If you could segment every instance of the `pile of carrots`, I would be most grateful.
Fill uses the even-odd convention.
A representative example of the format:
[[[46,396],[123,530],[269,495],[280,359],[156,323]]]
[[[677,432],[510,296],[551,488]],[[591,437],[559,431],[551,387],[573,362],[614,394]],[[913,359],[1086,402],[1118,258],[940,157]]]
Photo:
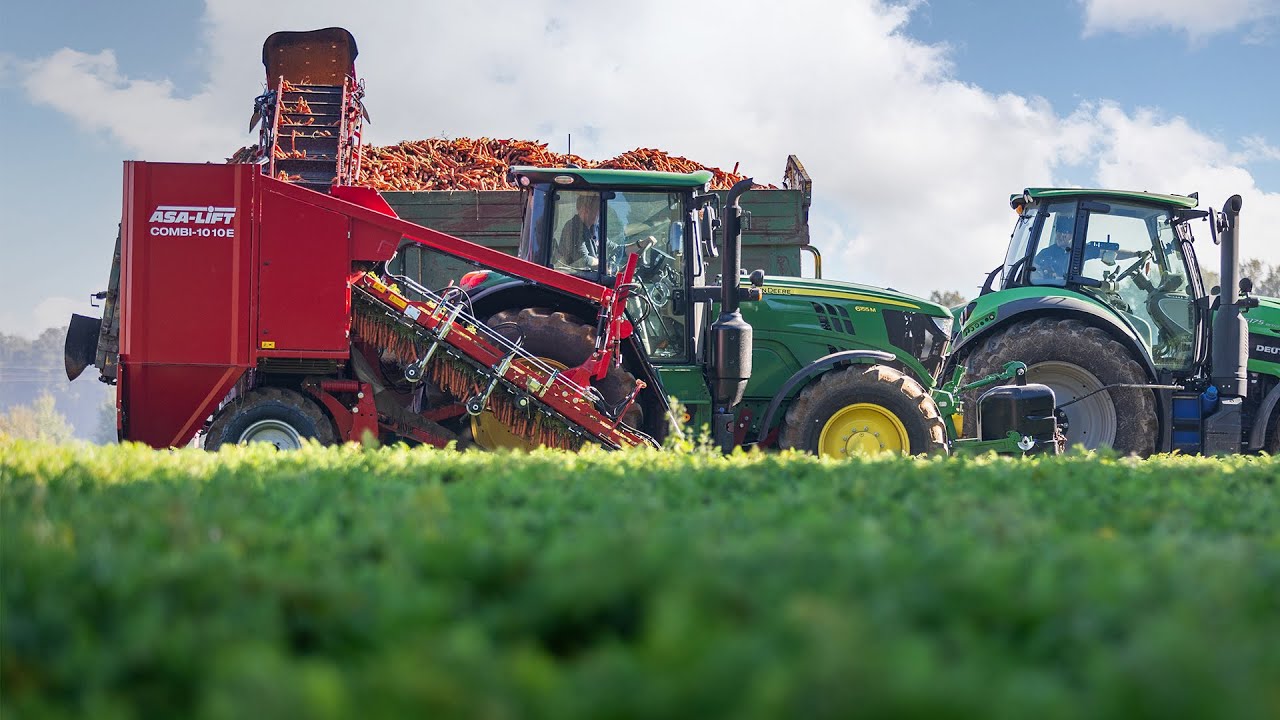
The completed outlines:
[[[506,177],[507,168],[514,165],[562,167],[570,163],[585,168],[630,169],[687,173],[704,169],[713,172],[712,189],[726,189],[742,179],[741,175],[705,165],[652,148],[637,148],[605,161],[589,160],[575,154],[566,154],[550,151],[545,143],[524,140],[481,138],[458,138],[453,140],[433,139],[403,142],[397,145],[364,147],[360,184],[381,191],[454,190],[493,190],[514,189]]]
[[[516,189],[507,181],[506,172],[510,166],[564,167],[570,163],[583,168],[629,169],[686,173],[708,169],[713,175],[711,189],[727,189],[744,177],[733,171],[726,171],[652,148],[638,148],[604,161],[589,160],[577,155],[549,151],[546,143],[514,139],[472,138],[441,139],[433,138],[383,146],[364,146],[359,184],[380,191],[464,190],[497,190]],[[256,146],[239,150],[228,162],[254,162],[256,155]],[[773,189],[772,184],[755,186]]]

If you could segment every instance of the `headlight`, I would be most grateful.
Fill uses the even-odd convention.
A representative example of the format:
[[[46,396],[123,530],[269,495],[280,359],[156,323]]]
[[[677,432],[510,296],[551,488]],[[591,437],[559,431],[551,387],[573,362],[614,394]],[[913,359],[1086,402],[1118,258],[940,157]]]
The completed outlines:
[[[950,314],[944,317],[931,317],[933,323],[943,337],[950,338],[952,326],[953,326],[953,318]]]

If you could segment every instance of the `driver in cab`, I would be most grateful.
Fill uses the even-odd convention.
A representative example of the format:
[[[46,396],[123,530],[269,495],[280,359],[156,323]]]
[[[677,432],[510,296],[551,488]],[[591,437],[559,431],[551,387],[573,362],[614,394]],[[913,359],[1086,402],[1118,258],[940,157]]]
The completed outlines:
[[[576,203],[576,212],[562,227],[559,247],[567,254],[561,260],[569,269],[583,271],[597,271],[598,263],[600,228],[599,224],[600,210],[600,199],[598,195],[587,193],[578,195]]]
[[[1070,258],[1074,225],[1074,215],[1058,214],[1053,220],[1052,242],[1035,255],[1032,265],[1031,280],[1033,284],[1055,285],[1060,286],[1065,285]],[[1136,257],[1141,253],[1120,249],[1113,251],[1104,248],[1094,243],[1086,244],[1084,261],[1102,259],[1105,264],[1112,265],[1118,259],[1122,260]]]

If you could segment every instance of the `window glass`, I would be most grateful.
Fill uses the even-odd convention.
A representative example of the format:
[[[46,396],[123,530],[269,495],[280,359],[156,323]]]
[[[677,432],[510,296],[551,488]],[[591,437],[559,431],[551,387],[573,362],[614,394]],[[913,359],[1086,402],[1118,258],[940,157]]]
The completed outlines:
[[[600,245],[600,215],[601,199],[598,193],[585,191],[561,191],[556,194],[553,212],[553,244],[550,257],[552,267],[560,271],[577,273],[598,272]]]
[[[1020,216],[1013,232],[1004,264],[1003,276],[1005,287],[1014,281],[1013,271],[1016,264],[1026,256],[1037,209],[1033,207],[1027,207]]]
[[[1040,225],[1032,247],[1033,256],[1029,278],[1033,285],[1065,286],[1075,223],[1075,202],[1049,204],[1046,208],[1043,221]]]
[[[551,266],[560,271],[592,275],[595,281],[611,284],[615,275],[623,269],[631,252],[639,256],[635,278],[639,289],[627,304],[627,311],[651,359],[660,362],[684,361],[688,358],[685,247],[685,231],[682,213],[682,195],[678,193],[652,192],[605,192],[563,190],[556,193],[553,204]]]
[[[553,193],[542,187],[535,187],[528,195],[527,204],[524,210],[527,221],[522,224],[521,237],[517,255],[523,259],[540,264],[546,264],[545,223],[548,219],[547,214],[550,210],[548,200]]]
[[[1112,202],[1108,213],[1090,213],[1086,230],[1082,276],[1097,283],[1096,294],[1128,319],[1150,350],[1158,368],[1181,369],[1190,363],[1193,350],[1194,311],[1186,290],[1185,273],[1177,247],[1169,213],[1164,209]]]
[[[657,361],[673,361],[687,359],[687,319],[685,250],[681,195],[677,193],[618,192],[607,202],[606,273],[613,276],[624,267],[630,253],[636,253],[639,257],[636,273],[639,292],[628,305],[628,312],[651,358]]]

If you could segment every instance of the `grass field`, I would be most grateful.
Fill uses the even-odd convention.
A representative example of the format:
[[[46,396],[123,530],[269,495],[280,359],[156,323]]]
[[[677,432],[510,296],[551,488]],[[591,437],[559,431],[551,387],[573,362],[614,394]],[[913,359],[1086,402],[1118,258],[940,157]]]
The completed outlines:
[[[0,441],[0,717],[226,717],[707,718],[884,716],[1017,718],[1280,717],[1280,459],[1108,458],[877,460],[826,463],[799,456],[759,455],[723,459],[702,454],[455,454],[425,450],[315,448],[284,454],[240,447],[218,455],[128,447],[64,448]]]

